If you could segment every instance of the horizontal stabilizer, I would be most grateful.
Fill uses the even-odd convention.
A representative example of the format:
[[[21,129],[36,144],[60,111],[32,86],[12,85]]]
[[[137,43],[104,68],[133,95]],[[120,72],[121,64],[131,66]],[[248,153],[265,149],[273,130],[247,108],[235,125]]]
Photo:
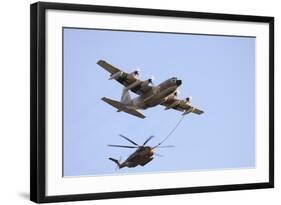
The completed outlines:
[[[190,108],[184,111],[182,115],[186,115],[192,112],[193,113],[200,115],[204,113],[205,112],[199,109],[194,107],[190,107]]]
[[[117,111],[122,111],[135,116],[143,119],[144,118],[146,117],[141,113],[134,109],[129,108],[125,105],[122,103],[118,101],[113,100],[105,97],[104,97],[100,100],[102,100],[107,103],[116,108],[117,109],[119,110]]]
[[[205,112],[197,108],[195,108],[191,111],[194,113],[199,115],[204,113]]]

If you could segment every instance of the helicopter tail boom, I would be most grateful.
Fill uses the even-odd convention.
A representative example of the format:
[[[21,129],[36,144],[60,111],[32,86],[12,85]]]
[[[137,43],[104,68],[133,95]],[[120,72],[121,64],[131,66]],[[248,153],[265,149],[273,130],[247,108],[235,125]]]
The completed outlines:
[[[121,166],[120,162],[116,159],[109,157],[111,158],[107,158],[117,164],[118,168],[121,168]]]

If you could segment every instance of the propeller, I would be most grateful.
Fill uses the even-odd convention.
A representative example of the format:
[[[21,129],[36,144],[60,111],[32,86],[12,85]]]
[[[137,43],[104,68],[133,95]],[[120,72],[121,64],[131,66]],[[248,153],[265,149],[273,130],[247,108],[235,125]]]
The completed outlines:
[[[162,142],[161,142],[156,145],[157,146],[152,147],[153,150],[157,148],[172,148],[176,146],[171,145],[165,145],[161,146]]]
[[[187,97],[185,101],[191,103],[192,101],[192,96],[188,96],[190,97]]]
[[[174,148],[176,146],[172,145],[165,145],[161,146],[157,146],[157,148]]]
[[[158,146],[153,147],[152,150],[156,148],[172,148],[175,146],[171,145],[167,145],[163,146],[158,145]],[[155,153],[153,154],[159,157],[164,157],[164,156],[158,153],[153,152]]]
[[[153,154],[159,157],[164,157],[164,156],[158,153],[155,153]]]
[[[131,143],[139,147],[139,145],[137,143],[130,139],[121,134],[119,134],[119,136],[125,139]]]
[[[137,69],[133,72],[135,76],[136,77],[140,77],[140,68],[135,68]]]
[[[145,146],[147,143],[148,142],[155,136],[150,136],[143,144],[142,146]]]
[[[129,148],[139,148],[136,146],[132,146],[120,145],[116,145],[108,144],[108,146],[112,147],[116,147]]]
[[[136,146],[120,145],[108,144],[108,146],[113,147],[130,148],[138,148],[143,147],[153,138],[155,137],[153,135],[147,138],[141,146],[137,144],[137,143],[125,136],[121,134],[119,134],[119,136],[125,139],[134,145]],[[155,146],[150,148],[152,149],[150,150],[153,150],[157,148],[172,148],[175,146],[171,145],[165,145],[161,146],[161,144],[166,140],[162,141]]]
[[[149,84],[154,85],[153,80],[154,82],[155,78],[153,75],[148,79]]]

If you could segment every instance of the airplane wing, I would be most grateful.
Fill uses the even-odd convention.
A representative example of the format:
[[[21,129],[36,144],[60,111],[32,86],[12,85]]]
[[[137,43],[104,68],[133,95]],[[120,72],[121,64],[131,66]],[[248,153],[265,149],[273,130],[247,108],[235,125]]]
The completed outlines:
[[[133,92],[139,95],[143,94],[143,93],[147,92],[152,89],[152,86],[148,85],[150,84],[145,81],[142,81],[128,73],[125,72],[115,67],[103,60],[100,60],[96,63],[100,66],[106,70],[111,74],[110,77],[110,79],[114,79]]]
[[[186,100],[181,100],[177,98],[169,98],[169,99],[161,104],[162,105],[166,107],[165,109],[172,109],[170,108],[180,111],[184,113],[181,115],[185,115],[191,113],[191,112],[199,115],[204,113],[205,112],[193,106],[188,102],[184,101]]]
[[[117,111],[122,111],[135,116],[143,119],[144,118],[146,117],[141,113],[134,109],[127,108],[125,105],[120,102],[104,97],[100,100],[104,100],[103,101],[109,104],[117,109],[119,110]]]

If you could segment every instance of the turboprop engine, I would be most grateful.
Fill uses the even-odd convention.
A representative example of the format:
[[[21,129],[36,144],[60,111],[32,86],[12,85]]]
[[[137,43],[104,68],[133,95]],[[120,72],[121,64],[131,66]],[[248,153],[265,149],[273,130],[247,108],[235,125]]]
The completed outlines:
[[[148,80],[142,82],[142,81],[137,80],[133,83],[126,87],[127,90],[130,90],[140,85],[142,87],[146,86],[150,84],[152,84],[152,79],[148,79]]]
[[[139,77],[139,70],[136,70],[134,71],[128,75],[129,80],[130,78],[133,79],[138,79]]]
[[[124,72],[121,71],[117,72],[111,75],[109,79],[110,80],[119,78],[123,73]]]

